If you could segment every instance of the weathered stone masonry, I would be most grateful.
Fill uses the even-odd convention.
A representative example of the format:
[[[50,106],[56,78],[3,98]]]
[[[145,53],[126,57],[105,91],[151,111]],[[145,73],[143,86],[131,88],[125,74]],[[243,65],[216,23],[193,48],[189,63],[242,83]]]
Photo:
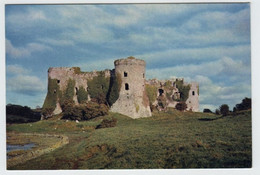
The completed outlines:
[[[175,107],[179,101],[184,100],[187,105],[187,110],[194,111],[199,111],[199,96],[198,83],[194,82],[189,84],[185,83],[183,79],[175,79],[160,81],[155,79],[151,80],[145,80],[145,61],[131,57],[115,60],[114,64],[116,69],[102,71],[107,79],[114,76],[119,76],[120,82],[120,87],[118,99],[112,105],[110,109],[113,112],[117,112],[128,116],[134,118],[147,117],[151,116],[151,111],[149,103],[149,99],[146,92],[145,87],[147,85],[153,86],[157,91],[157,97],[155,101],[151,102],[154,106],[157,106],[159,110],[161,109],[158,102],[158,99],[163,97],[166,101],[167,107]],[[88,82],[99,75],[99,71],[87,72],[81,72],[79,68],[71,67],[73,68],[60,67],[55,68],[49,68],[48,75],[49,80],[57,80],[58,87],[51,92],[54,96],[57,91],[64,92],[66,89],[69,81],[71,80],[75,81],[73,99],[75,105],[79,104],[77,97],[77,92],[81,86],[88,92]],[[60,105],[59,97],[57,97],[54,114],[58,114],[62,112]],[[88,93],[88,102],[91,98]],[[49,81],[48,85],[50,85]]]

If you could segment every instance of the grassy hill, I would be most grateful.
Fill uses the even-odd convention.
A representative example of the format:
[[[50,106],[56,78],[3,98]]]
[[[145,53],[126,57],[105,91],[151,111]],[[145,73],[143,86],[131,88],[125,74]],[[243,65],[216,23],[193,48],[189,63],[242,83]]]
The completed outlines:
[[[166,113],[154,113],[153,117],[138,119],[135,120],[119,114],[111,113],[107,116],[98,118],[88,121],[80,122],[60,120],[50,120],[24,124],[13,124],[7,126],[7,132],[27,132],[57,134],[63,134],[69,137],[69,144],[36,158],[8,169],[111,169],[154,168],[236,168],[234,167],[248,168],[252,166],[252,148],[251,111],[246,111],[234,116],[220,117],[213,114],[183,112],[171,110]],[[117,119],[117,123],[116,127],[108,128],[94,129],[103,119],[113,117]]]

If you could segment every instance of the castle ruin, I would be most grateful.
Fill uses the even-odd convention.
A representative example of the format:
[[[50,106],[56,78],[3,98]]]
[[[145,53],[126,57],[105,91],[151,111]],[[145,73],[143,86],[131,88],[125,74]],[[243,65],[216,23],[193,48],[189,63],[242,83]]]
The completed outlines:
[[[198,112],[199,110],[199,88],[198,83],[194,82],[188,84],[182,79],[175,78],[175,79],[160,81],[156,79],[148,80],[145,79],[145,61],[131,57],[124,59],[119,59],[114,61],[115,69],[110,70],[87,72],[81,72],[79,67],[70,67],[72,68],[63,67],[49,68],[48,73],[48,92],[44,103],[43,108],[53,108],[53,114],[58,114],[62,112],[61,105],[62,98],[66,96],[72,99],[75,105],[81,104],[84,98],[84,103],[97,99],[97,94],[106,98],[107,103],[110,107],[110,112],[117,112],[128,116],[132,118],[148,117],[152,115],[150,111],[154,108],[161,111],[169,107],[175,108],[179,102],[184,102],[187,106],[186,110]]]

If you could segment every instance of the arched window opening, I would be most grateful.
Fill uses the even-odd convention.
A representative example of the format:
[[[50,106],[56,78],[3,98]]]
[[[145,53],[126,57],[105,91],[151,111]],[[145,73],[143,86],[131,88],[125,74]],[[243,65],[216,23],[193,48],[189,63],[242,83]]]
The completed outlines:
[[[124,72],[124,77],[127,77],[127,72]]]
[[[125,83],[125,90],[129,90],[129,84],[127,83]]]
[[[60,80],[57,80],[58,85],[60,82]]]
[[[195,91],[192,91],[192,95],[194,96],[195,95]]]
[[[145,74],[143,72],[143,78],[145,78]]]

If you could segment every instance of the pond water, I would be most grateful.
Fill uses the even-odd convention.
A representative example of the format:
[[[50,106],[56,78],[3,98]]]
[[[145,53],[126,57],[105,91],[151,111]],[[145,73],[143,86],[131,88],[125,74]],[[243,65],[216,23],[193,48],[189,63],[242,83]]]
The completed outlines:
[[[33,143],[28,143],[30,144],[20,145],[15,145],[7,144],[7,153],[11,151],[20,150],[27,150],[31,149],[36,145]],[[10,156],[7,156],[7,160],[9,157]]]

